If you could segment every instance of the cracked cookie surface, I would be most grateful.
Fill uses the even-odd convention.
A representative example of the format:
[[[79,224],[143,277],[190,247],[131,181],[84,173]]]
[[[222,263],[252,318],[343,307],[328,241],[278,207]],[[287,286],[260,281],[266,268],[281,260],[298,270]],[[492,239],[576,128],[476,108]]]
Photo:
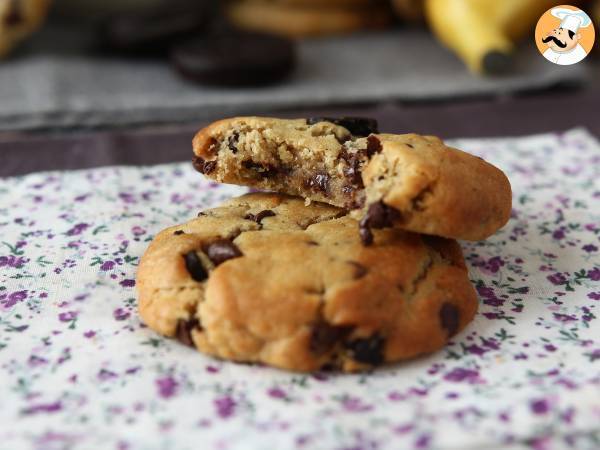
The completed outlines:
[[[477,297],[469,280],[460,248],[454,240],[424,236],[393,228],[374,230],[376,244],[365,248],[356,232],[357,222],[342,209],[316,202],[306,207],[301,199],[278,194],[259,193],[232,199],[220,207],[202,212],[197,219],[159,232],[142,258],[137,277],[140,315],[150,328],[219,358],[243,362],[260,362],[288,370],[311,371],[327,368],[346,371],[357,371],[437,350],[471,321],[477,308]]]
[[[371,229],[393,226],[416,232],[458,239],[479,240],[490,236],[508,221],[511,209],[511,190],[509,181],[501,170],[477,157],[445,145],[439,138],[431,136],[379,134],[376,122],[370,119],[352,118],[318,118],[290,120],[254,117],[239,117],[215,122],[199,132],[194,139],[194,165],[197,170],[220,182],[245,185],[308,198],[354,211],[353,216],[361,221],[361,234],[364,243],[370,245],[374,239]]]

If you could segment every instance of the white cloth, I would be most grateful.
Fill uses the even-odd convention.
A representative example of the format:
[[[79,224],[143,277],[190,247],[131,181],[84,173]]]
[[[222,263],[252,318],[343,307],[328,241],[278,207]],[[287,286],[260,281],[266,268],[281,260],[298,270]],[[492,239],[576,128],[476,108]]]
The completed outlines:
[[[573,49],[567,52],[557,52],[550,48],[547,49],[543,54],[543,55],[547,60],[556,64],[563,65],[571,65],[579,62],[585,58],[587,54],[581,45],[577,44]]]
[[[600,419],[600,266],[599,233],[600,143],[584,130],[516,138],[455,140],[451,144],[480,156],[504,169],[511,181],[514,194],[512,218],[504,228],[484,242],[462,242],[470,277],[480,296],[479,312],[473,322],[441,351],[365,374],[294,374],[269,368],[218,361],[143,327],[136,312],[135,273],[139,259],[158,230],[195,217],[198,211],[244,191],[240,188],[210,183],[192,169],[189,162],[150,167],[110,167],[70,172],[46,172],[0,180],[0,450],[383,450],[416,449],[443,450],[556,449],[597,450]]]

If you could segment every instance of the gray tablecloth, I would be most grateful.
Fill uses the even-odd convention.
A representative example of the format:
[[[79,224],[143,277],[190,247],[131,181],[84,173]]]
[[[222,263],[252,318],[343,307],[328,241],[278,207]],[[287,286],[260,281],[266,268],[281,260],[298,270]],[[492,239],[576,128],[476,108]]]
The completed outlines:
[[[258,89],[220,89],[196,86],[179,78],[164,61],[135,61],[103,57],[92,57],[85,51],[89,44],[89,35],[81,31],[52,27],[41,32],[23,53],[0,66],[0,130],[70,127],[120,126],[148,123],[204,120],[210,117],[298,108],[393,100],[418,101],[504,94],[546,88],[560,83],[577,84],[586,77],[585,64],[569,67],[552,65],[539,55],[531,43],[520,50],[515,72],[509,76],[494,78],[482,78],[471,75],[456,57],[444,49],[425,30],[409,29],[332,38],[306,40],[299,44],[299,65],[291,79],[277,86]]]

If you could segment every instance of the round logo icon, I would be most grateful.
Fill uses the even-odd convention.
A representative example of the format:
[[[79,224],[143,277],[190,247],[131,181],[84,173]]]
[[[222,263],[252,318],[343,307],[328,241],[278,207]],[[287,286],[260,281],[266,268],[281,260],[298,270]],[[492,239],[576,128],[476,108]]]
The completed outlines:
[[[561,5],[550,9],[542,15],[537,23],[535,31],[535,42],[540,53],[550,62],[560,65],[571,65],[582,61],[593,48],[595,37],[595,31],[591,18],[582,10],[572,5]]]

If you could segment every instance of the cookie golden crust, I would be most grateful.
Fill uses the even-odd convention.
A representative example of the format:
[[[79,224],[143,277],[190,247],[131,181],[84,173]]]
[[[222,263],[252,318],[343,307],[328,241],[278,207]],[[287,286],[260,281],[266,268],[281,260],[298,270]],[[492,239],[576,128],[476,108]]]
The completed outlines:
[[[346,371],[358,371],[437,350],[471,321],[477,309],[477,297],[469,281],[460,248],[455,241],[422,236],[395,229],[375,230],[377,245],[365,247],[356,232],[357,222],[338,208],[318,203],[305,206],[301,199],[274,194],[250,194],[232,200],[184,224],[166,229],[158,234],[141,260],[137,277],[140,313],[147,326],[164,335],[175,337],[203,352],[220,358],[244,362],[260,362],[280,368],[298,371],[311,371],[328,368]]]
[[[280,119],[253,117],[239,117],[215,122],[199,132],[194,139],[195,167],[207,176],[220,182],[245,185],[304,197],[354,211],[353,216],[361,221],[361,233],[366,244],[372,243],[372,228],[395,226],[406,230],[457,239],[477,240],[489,237],[509,220],[512,204],[510,183],[502,171],[480,158],[445,145],[441,139],[432,136],[379,134],[375,122],[369,119],[345,118]]]
[[[377,4],[371,6],[350,8],[346,7],[314,7],[307,5],[273,2],[263,2],[240,0],[230,4],[226,9],[226,14],[229,20],[237,26],[248,30],[266,32],[293,38],[346,33],[368,28],[383,28],[392,22],[392,15],[387,5]]]
[[[46,17],[50,4],[50,0],[2,0],[0,3],[0,59],[4,57],[20,42],[40,27]]]

